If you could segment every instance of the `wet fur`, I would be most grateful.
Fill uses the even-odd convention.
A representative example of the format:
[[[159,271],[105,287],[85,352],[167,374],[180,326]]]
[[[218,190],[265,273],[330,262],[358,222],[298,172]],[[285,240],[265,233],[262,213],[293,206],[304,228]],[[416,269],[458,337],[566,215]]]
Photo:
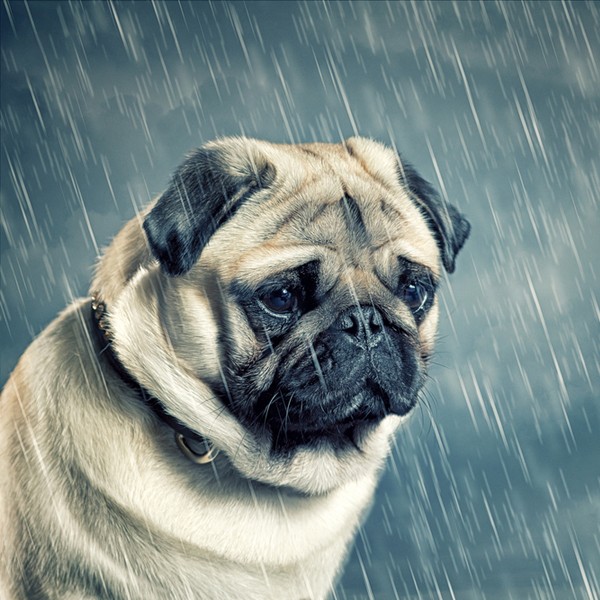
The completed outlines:
[[[128,371],[186,425],[208,437],[222,452],[212,465],[199,467],[189,462],[176,447],[171,430],[153,416],[134,391],[124,384],[92,343],[88,300],[79,300],[63,312],[27,349],[4,389],[0,402],[0,591],[3,598],[168,598],[278,598],[325,598],[332,589],[357,528],[372,499],[378,475],[401,417],[390,415],[364,433],[354,451],[337,452],[326,444],[303,447],[290,455],[272,454],[270,437],[246,428],[214,391],[221,388],[224,343],[234,365],[252,364],[262,350],[230,290],[233,283],[252,291],[265,276],[318,257],[324,274],[339,275],[337,305],[371,301],[379,292],[381,305],[412,330],[423,358],[432,352],[438,313],[436,302],[419,326],[376,286],[368,265],[373,236],[393,241],[388,251],[409,257],[439,275],[442,263],[449,271],[469,231],[465,220],[435,197],[411,168],[400,169],[397,155],[377,143],[356,137],[340,145],[282,146],[235,137],[206,145],[187,160],[151,211],[125,225],[101,259],[92,287],[107,303],[115,351]],[[181,186],[190,192],[183,217],[175,202]],[[256,376],[268,383],[277,365],[261,364]],[[360,207],[338,204],[345,195],[360,199]],[[316,315],[312,327],[323,328]]]

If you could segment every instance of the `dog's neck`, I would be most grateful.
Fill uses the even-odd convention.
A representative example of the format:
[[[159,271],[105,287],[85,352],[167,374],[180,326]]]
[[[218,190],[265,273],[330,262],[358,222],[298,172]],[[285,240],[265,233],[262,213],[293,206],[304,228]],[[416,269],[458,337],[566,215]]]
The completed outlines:
[[[96,355],[106,360],[112,369],[119,377],[140,399],[154,414],[157,418],[174,431],[177,444],[182,453],[195,463],[202,464],[212,462],[218,453],[205,437],[189,428],[168,412],[164,404],[141,385],[127,370],[113,349],[111,332],[107,316],[107,306],[97,293],[93,293],[90,305],[91,329]]]

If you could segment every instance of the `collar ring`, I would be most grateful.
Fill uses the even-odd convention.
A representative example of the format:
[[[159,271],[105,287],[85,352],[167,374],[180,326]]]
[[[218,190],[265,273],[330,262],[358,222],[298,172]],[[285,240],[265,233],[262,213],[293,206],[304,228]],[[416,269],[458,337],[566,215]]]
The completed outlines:
[[[204,453],[200,454],[196,453],[189,445],[184,435],[176,431],[175,436],[175,440],[179,449],[188,459],[197,464],[209,464],[214,460],[219,453],[219,450],[214,448],[215,447],[207,443],[208,450]]]

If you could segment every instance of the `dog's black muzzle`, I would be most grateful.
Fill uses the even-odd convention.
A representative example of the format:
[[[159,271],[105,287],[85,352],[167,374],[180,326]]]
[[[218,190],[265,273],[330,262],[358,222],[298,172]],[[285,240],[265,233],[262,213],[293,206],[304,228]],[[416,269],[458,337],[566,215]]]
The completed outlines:
[[[269,392],[259,409],[275,438],[289,442],[305,442],[317,438],[345,435],[361,424],[377,422],[389,414],[405,415],[415,404],[422,377],[416,356],[415,346],[403,332],[386,323],[376,308],[360,306],[345,310],[327,330],[321,333],[300,360],[278,378],[277,387]]]

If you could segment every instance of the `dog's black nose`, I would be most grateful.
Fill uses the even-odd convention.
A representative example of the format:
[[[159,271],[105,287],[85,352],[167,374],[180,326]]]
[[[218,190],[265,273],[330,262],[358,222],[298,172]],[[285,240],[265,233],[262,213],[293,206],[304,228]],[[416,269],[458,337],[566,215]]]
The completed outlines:
[[[371,306],[354,306],[342,313],[331,328],[333,330],[348,335],[347,339],[364,349],[376,347],[383,337],[384,329],[383,324],[383,320],[378,310]]]

